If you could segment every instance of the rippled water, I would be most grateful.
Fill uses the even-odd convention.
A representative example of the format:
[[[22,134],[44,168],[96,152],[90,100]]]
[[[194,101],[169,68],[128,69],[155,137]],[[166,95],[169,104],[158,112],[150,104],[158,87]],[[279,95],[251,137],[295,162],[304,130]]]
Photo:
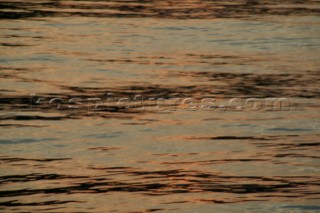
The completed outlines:
[[[6,1],[0,0],[1,54],[0,159],[0,211],[5,212],[239,212],[315,212],[320,210],[319,140],[320,20],[320,2],[315,0],[296,1],[212,0],[170,0],[66,1]],[[224,105],[232,98],[260,98],[283,98],[288,105],[280,110],[264,105],[258,110],[247,107],[241,110]],[[175,106],[168,100],[172,98],[193,98],[197,104],[202,98],[215,98],[217,107],[194,110],[180,103]],[[133,105],[129,107],[114,104],[115,98],[130,98]],[[159,108],[155,102],[146,102],[151,97],[163,98],[164,104]],[[132,100],[137,94],[144,98],[143,107]],[[81,104],[70,105],[69,98],[81,98]],[[57,102],[48,103],[54,98],[60,98],[60,109]],[[96,98],[99,104],[88,98]]]

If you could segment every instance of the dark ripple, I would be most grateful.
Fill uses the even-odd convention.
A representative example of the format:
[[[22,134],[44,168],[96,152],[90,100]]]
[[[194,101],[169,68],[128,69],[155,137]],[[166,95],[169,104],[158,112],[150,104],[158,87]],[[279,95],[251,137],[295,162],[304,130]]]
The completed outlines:
[[[5,157],[1,157],[0,159],[0,163],[2,161],[5,163],[18,162],[29,161],[44,162],[48,162],[57,161],[68,160],[72,158],[40,158],[36,159],[28,158],[21,158]]]
[[[241,195],[242,194],[256,194],[256,198],[263,197],[276,197],[280,196],[287,197],[308,197],[317,194],[316,188],[320,186],[319,177],[315,176],[282,176],[274,177],[252,176],[236,176],[220,175],[206,172],[182,170],[141,171],[131,168],[128,169],[119,167],[115,169],[91,168],[103,171],[108,171],[107,174],[113,173],[131,176],[139,177],[140,181],[118,181],[113,179],[109,178],[97,177],[70,176],[54,174],[32,174],[23,176],[19,175],[13,176],[1,176],[2,183],[19,182],[25,182],[45,180],[61,180],[66,179],[74,181],[68,186],[33,189],[25,189],[1,191],[0,193],[2,197],[13,197],[40,194],[56,194],[91,193],[136,192],[152,196],[167,195],[181,193],[197,193],[210,192],[229,193]],[[184,180],[184,183],[179,183],[180,180]]]
[[[181,0],[171,1],[165,0],[160,2],[155,0],[111,1],[104,2],[96,0],[92,1],[88,5],[87,1],[71,1],[67,2],[59,1],[50,1],[42,2],[34,1],[17,1],[13,2],[7,1],[1,1],[1,10],[0,15],[2,19],[19,19],[35,17],[67,17],[71,16],[96,17],[110,17],[123,18],[130,17],[139,18],[143,17],[162,18],[184,19],[191,18],[203,19],[216,18],[249,18],[253,16],[280,15],[320,15],[319,2],[310,0],[300,1],[289,0],[283,1],[273,1],[238,0],[231,3],[224,0],[208,1],[210,0],[190,1],[185,1]]]
[[[28,174],[26,175],[15,175],[1,176],[0,179],[0,184],[6,184],[16,182],[24,182],[42,180],[57,180],[68,179],[72,179],[85,178],[85,176],[70,176],[66,175],[50,174]],[[50,161],[52,161],[51,159]]]
[[[31,143],[42,142],[58,140],[60,138],[43,138],[39,139],[29,138],[25,138],[23,139],[12,139],[10,140],[0,139],[0,144],[18,144]]]
[[[230,97],[230,96],[261,97],[288,97],[311,98],[320,98],[320,92],[318,89],[317,85],[320,80],[319,71],[309,71],[305,70],[303,74],[287,73],[283,73],[267,74],[263,73],[259,74],[253,73],[233,73],[211,72],[200,72],[180,73],[180,75],[195,77],[207,77],[210,81],[217,82],[222,82],[228,85],[222,88],[216,87],[216,91],[212,94],[218,94]]]
[[[47,206],[54,205],[60,205],[68,203],[81,203],[78,201],[61,201],[55,200],[51,201],[39,202],[35,202],[23,203],[16,201],[18,200],[12,200],[14,201],[0,202],[0,206],[12,207],[25,206],[40,206],[49,205]]]
[[[131,116],[134,114],[140,114],[145,112],[138,103],[133,101],[137,94],[146,100],[158,97],[168,99],[175,97],[184,97],[203,98],[207,97],[244,98],[268,98],[272,97],[303,98],[314,99],[320,97],[320,91],[317,89],[320,78],[319,72],[311,71],[307,71],[304,74],[286,73],[273,74],[239,73],[203,72],[187,72],[179,73],[180,76],[187,76],[195,79],[199,77],[206,77],[210,81],[216,83],[204,85],[181,86],[147,85],[131,85],[114,88],[109,88],[69,86],[60,85],[60,89],[69,91],[64,94],[53,93],[45,94],[38,94],[39,97],[29,96],[23,96],[3,95],[0,99],[1,106],[0,110],[9,111],[34,111],[63,112],[64,114],[57,116],[29,115],[9,115],[0,117],[1,120],[53,120],[76,119],[84,116],[88,116],[88,104],[94,104],[87,99],[94,98],[100,98],[100,100],[105,101],[109,98],[108,94],[113,94],[113,100],[118,100],[121,98],[130,98],[133,103],[129,108],[113,104],[105,105],[100,105],[94,111],[96,116],[107,117]],[[69,102],[70,98],[78,97],[83,104],[81,110],[72,110],[69,106],[73,104]],[[269,129],[272,131],[303,131],[309,129],[283,129]],[[49,100],[57,97],[61,98],[62,102],[53,104],[49,104]],[[2,78],[8,78],[19,79],[17,76],[10,74],[2,76]],[[38,97],[45,98],[40,105],[36,103]],[[306,106],[320,107],[315,103],[305,104]],[[148,100],[148,107],[155,107],[156,103],[151,104]],[[295,103],[290,103],[290,107],[300,107]],[[57,110],[58,104],[62,106]]]

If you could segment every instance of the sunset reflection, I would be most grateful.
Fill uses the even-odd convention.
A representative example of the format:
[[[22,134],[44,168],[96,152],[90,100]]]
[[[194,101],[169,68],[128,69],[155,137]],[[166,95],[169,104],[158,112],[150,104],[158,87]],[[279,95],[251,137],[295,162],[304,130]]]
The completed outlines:
[[[320,29],[320,2],[310,0],[303,1],[201,0],[161,0],[101,1],[95,0],[71,1],[4,1],[0,0],[1,53],[0,78],[1,108],[0,121],[1,170],[0,177],[0,212],[226,212],[302,212],[319,210],[319,133]]]

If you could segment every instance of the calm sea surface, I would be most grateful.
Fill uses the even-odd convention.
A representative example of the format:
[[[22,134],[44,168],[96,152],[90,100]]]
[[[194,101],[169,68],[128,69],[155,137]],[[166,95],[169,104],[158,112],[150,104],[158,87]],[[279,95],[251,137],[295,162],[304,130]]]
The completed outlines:
[[[320,98],[320,2],[316,0],[295,1],[291,0],[237,0],[233,1],[219,0],[112,0],[108,1],[0,0],[0,187],[0,212],[191,212],[208,213],[217,212],[320,212],[320,148]]]

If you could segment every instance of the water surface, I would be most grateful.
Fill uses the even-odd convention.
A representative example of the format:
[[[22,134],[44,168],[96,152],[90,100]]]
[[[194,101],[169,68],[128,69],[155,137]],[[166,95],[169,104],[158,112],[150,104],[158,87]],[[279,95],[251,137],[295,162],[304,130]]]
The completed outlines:
[[[0,120],[1,131],[0,146],[1,175],[0,180],[0,207],[3,212],[233,212],[319,212],[319,129],[320,5],[318,1],[252,1],[246,0],[228,1],[220,0],[156,1],[152,0],[112,1],[1,1],[0,20],[1,31],[0,84],[1,103]],[[214,109],[194,110],[180,104],[176,108],[162,105],[160,110],[155,103],[143,101],[145,108],[135,104],[129,108],[113,105],[113,98],[134,98],[137,94],[144,98],[164,98],[166,104],[169,98],[215,98],[218,106],[226,105],[231,98],[260,98],[284,98],[290,102],[290,107],[273,110],[265,106],[258,110],[218,107]],[[67,109],[70,98],[81,98],[82,104],[79,109]],[[98,98],[109,102],[94,108],[95,101],[87,98]],[[62,99],[61,108],[57,109],[57,103],[48,103],[53,97]]]

